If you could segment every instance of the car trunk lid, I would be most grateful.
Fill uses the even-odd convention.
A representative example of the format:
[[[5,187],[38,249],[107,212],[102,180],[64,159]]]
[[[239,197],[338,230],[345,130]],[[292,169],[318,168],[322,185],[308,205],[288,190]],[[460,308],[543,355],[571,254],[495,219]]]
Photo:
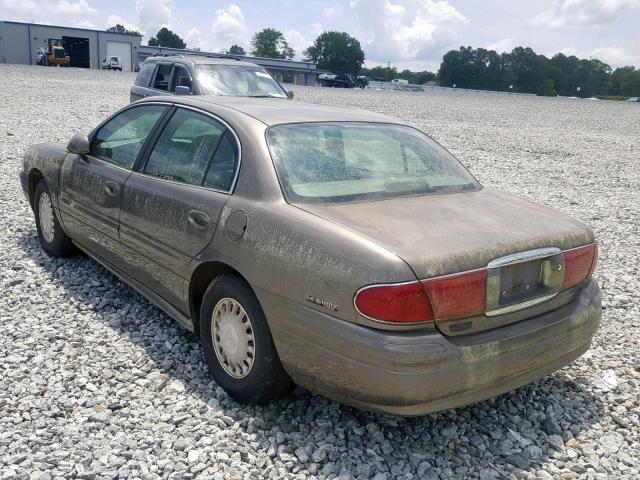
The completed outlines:
[[[562,269],[560,252],[594,242],[592,231],[579,221],[551,209],[492,189],[485,188],[479,191],[471,192],[407,197],[368,202],[340,204],[297,204],[301,208],[353,231],[401,257],[409,265],[420,280],[487,268],[487,310],[491,312],[471,328],[440,329],[445,333],[453,335],[490,328],[524,318],[522,313],[513,314],[510,306],[516,303],[533,307],[530,311],[538,313],[540,308],[534,308],[545,296],[551,298],[557,293],[559,277],[553,275],[554,269]],[[437,318],[436,325],[451,327],[451,320],[441,322]],[[546,282],[538,281],[546,274]]]

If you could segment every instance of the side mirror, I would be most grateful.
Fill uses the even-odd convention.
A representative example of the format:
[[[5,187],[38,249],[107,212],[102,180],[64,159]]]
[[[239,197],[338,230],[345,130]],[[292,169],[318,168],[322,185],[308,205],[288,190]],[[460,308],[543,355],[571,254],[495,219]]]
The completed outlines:
[[[80,133],[76,133],[70,140],[67,145],[67,151],[79,155],[87,155],[90,151],[90,143],[88,138],[86,134]]]
[[[176,86],[175,89],[175,94],[178,95],[189,95],[191,94],[191,90],[190,87],[186,86]]]
[[[294,97],[294,92],[290,90],[286,92],[286,94],[289,99],[293,99]]]

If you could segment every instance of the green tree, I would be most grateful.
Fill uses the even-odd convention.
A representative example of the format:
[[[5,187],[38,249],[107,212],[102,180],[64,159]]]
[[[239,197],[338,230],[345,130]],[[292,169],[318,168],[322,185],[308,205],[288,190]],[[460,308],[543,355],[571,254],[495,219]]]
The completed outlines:
[[[228,54],[237,55],[246,55],[246,53],[243,47],[236,44],[233,44],[227,51]]]
[[[125,34],[136,35],[142,35],[136,30],[128,30],[127,28],[120,24],[116,24],[115,26],[112,26],[106,29],[107,32],[112,32]]]
[[[150,46],[158,46],[170,48],[175,48],[182,49],[186,48],[186,44],[183,39],[173,32],[165,27],[162,27],[158,32],[155,37],[150,38],[148,44]]]
[[[377,66],[370,69],[362,69],[361,73],[373,79],[380,79],[383,81],[390,81],[398,77],[398,73],[396,67],[389,67]]]
[[[295,56],[295,52],[288,44],[282,32],[279,31],[272,28],[265,28],[259,32],[255,33],[251,41],[252,49],[251,54],[255,56],[261,57],[281,59],[290,59]]]
[[[305,60],[316,63],[319,68],[328,70],[336,74],[341,74],[345,73],[356,74],[360,73],[363,62],[364,63],[365,55],[358,40],[352,37],[345,32],[329,31],[320,34],[315,40],[313,44],[303,52],[305,56]]]

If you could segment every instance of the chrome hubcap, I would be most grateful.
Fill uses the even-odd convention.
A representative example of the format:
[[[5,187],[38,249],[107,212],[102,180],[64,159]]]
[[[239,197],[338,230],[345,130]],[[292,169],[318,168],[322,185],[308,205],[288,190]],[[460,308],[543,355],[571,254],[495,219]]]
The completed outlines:
[[[211,321],[211,334],[215,352],[219,362],[227,373],[234,378],[244,378],[249,374],[254,364],[255,354],[255,343],[254,334],[251,322],[247,314],[241,304],[232,298],[223,298],[215,305]]]
[[[40,197],[39,202],[39,217],[42,236],[47,243],[53,242],[54,238],[54,213],[50,197],[47,193],[43,193]]]

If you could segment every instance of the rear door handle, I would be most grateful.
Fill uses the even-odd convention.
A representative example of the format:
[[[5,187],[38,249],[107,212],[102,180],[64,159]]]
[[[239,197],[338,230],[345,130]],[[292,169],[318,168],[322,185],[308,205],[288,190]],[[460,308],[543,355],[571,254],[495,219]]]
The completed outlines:
[[[105,182],[104,190],[108,195],[113,196],[117,196],[119,193],[119,186],[116,182],[110,181],[106,181],[108,182]]]
[[[191,210],[188,215],[189,221],[197,227],[201,227],[203,228],[208,226],[210,222],[209,216],[205,213],[201,211],[195,210]]]

